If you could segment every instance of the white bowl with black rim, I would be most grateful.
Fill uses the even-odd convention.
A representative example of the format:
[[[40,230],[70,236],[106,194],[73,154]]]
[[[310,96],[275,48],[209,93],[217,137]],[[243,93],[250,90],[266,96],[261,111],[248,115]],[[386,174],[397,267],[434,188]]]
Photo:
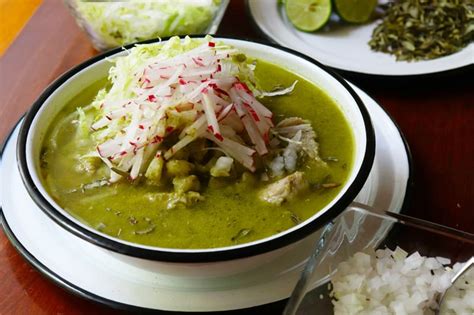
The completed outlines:
[[[243,244],[224,247],[204,249],[179,249],[150,246],[125,241],[103,233],[79,221],[58,205],[48,193],[41,181],[39,169],[41,147],[48,128],[56,116],[68,102],[88,87],[107,76],[111,63],[105,59],[127,54],[123,49],[116,49],[93,58],[81,64],[64,74],[49,86],[38,99],[26,115],[20,131],[17,147],[17,155],[19,168],[22,179],[34,202],[55,222],[67,231],[105,250],[116,258],[141,267],[165,274],[176,274],[193,277],[218,277],[246,271],[271,261],[288,250],[302,244],[304,240],[340,213],[352,202],[364,185],[372,166],[375,153],[375,136],[367,109],[352,88],[339,76],[312,59],[290,49],[272,45],[231,38],[215,38],[234,46],[249,56],[261,59],[283,67],[303,77],[325,91],[341,109],[352,131],[354,139],[354,150],[353,165],[347,180],[335,198],[327,205],[307,220],[292,228],[266,238]]]

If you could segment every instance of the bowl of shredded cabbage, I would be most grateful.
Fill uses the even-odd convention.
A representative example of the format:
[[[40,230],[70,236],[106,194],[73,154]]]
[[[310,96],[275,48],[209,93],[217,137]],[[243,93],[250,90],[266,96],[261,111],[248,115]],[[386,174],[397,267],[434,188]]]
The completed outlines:
[[[179,35],[214,34],[217,30],[230,0],[132,0],[122,1],[104,0],[100,1],[80,0],[63,0],[81,28],[87,33],[96,49],[102,51],[128,44],[133,42]]]

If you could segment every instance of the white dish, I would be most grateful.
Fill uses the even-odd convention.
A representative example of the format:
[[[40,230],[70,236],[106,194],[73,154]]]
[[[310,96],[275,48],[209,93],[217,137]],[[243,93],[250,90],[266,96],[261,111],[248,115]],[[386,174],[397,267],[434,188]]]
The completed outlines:
[[[384,53],[372,51],[368,44],[373,30],[378,21],[363,25],[342,25],[335,22],[331,24],[331,29],[313,33],[302,32],[294,28],[287,18],[283,7],[274,0],[248,0],[247,4],[252,18],[257,26],[265,35],[278,44],[291,48],[307,55],[330,67],[355,72],[367,74],[393,76],[420,75],[453,70],[474,64],[474,42],[460,51],[451,55],[431,60],[412,62],[402,62],[396,61],[394,56]]]
[[[123,262],[104,250],[69,233],[51,220],[33,202],[22,183],[17,167],[16,154],[17,126],[6,144],[0,167],[0,200],[2,201],[4,226],[7,235],[20,253],[42,273],[59,285],[79,295],[114,307],[141,310],[145,309],[179,311],[221,311],[247,308],[262,305],[287,298],[290,294],[316,238],[318,233],[303,240],[305,246],[297,246],[283,254],[280,258],[256,269],[229,276],[223,276],[210,279],[173,276],[158,271],[152,272]],[[378,209],[399,212],[406,198],[406,193],[411,184],[410,160],[406,145],[400,132],[390,118],[377,103],[358,88],[354,87],[370,112],[375,128],[377,140],[375,162],[368,180],[356,200]]]

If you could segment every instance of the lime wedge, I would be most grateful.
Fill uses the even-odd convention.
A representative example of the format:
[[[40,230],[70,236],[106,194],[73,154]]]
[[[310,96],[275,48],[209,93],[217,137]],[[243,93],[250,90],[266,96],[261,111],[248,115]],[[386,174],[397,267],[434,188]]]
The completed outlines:
[[[335,9],[338,14],[344,21],[352,23],[364,23],[368,21],[373,13],[377,5],[378,0],[334,0]]]
[[[287,15],[292,24],[297,28],[304,31],[314,31],[319,29],[327,23],[331,14],[331,0],[286,0],[285,7]]]

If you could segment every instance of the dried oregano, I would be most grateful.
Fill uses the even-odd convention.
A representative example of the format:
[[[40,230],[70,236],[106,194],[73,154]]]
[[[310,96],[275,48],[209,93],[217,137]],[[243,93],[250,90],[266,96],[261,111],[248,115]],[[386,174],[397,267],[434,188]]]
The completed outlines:
[[[474,0],[405,0],[393,2],[389,5],[382,22],[374,30],[369,45],[374,50],[394,54],[398,60],[404,60],[409,61],[435,58],[454,53],[461,49],[474,40]]]

